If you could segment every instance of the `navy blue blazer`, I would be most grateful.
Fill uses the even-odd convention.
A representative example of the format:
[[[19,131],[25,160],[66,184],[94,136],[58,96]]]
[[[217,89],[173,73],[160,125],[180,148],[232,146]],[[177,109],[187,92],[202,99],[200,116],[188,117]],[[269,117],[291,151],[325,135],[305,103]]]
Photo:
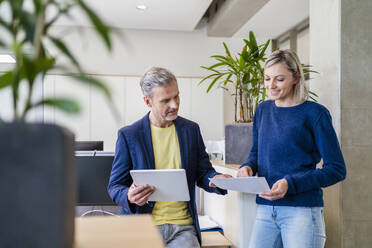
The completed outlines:
[[[142,206],[131,204],[128,200],[127,196],[128,190],[133,181],[130,175],[129,171],[133,169],[155,169],[154,157],[149,117],[149,112],[146,116],[131,125],[121,128],[118,132],[118,137],[116,145],[115,155],[108,187],[108,191],[110,196],[116,204],[122,206],[122,214],[136,214],[151,213],[155,203],[151,202]],[[180,148],[181,161],[182,167],[186,172],[188,186],[190,193],[190,199],[188,206],[195,228],[197,231],[199,242],[201,242],[200,230],[195,200],[195,184],[202,188],[208,192],[214,192],[218,194],[226,194],[226,191],[218,188],[209,187],[209,179],[218,174],[213,168],[209,160],[209,157],[205,150],[205,146],[200,131],[199,127],[196,123],[181,117],[177,117],[174,121]]]

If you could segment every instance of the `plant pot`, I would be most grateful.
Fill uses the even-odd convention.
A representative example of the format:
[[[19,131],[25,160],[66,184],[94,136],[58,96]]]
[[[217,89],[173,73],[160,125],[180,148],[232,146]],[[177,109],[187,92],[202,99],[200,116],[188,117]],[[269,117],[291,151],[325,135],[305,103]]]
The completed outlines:
[[[253,123],[237,123],[233,124],[229,124],[225,126],[225,164],[241,164],[246,161],[251,149],[252,145],[252,137]]]
[[[2,208],[0,212],[0,247],[15,248],[25,248],[29,247],[36,248],[71,248],[73,244],[74,232],[74,214],[76,185],[74,155],[74,135],[66,129],[53,125],[17,123],[9,124],[0,124],[0,204]]]

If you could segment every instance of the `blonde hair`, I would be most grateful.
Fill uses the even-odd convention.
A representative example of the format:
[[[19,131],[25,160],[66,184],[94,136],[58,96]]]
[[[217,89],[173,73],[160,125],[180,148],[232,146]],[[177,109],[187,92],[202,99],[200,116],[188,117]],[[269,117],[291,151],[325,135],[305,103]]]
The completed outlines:
[[[297,103],[301,103],[308,99],[309,95],[309,90],[305,82],[305,79],[301,63],[296,53],[290,50],[277,50],[272,53],[267,59],[264,66],[265,69],[275,64],[280,63],[286,66],[291,73],[294,78],[298,79],[298,82],[294,86],[294,96],[293,94],[294,99]]]

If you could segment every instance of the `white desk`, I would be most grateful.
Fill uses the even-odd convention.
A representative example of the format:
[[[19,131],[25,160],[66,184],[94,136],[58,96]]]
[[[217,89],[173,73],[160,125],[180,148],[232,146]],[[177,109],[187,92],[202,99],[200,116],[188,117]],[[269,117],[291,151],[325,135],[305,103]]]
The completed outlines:
[[[255,219],[257,206],[255,200],[256,196],[254,195],[233,191],[229,191],[227,195],[223,196],[211,193],[203,192],[203,213],[201,214],[207,215],[223,227],[225,237],[233,243],[234,247],[242,248],[243,247],[248,247],[251,233]],[[212,165],[218,172],[236,175],[239,165],[226,165],[222,162],[218,161],[212,161]]]

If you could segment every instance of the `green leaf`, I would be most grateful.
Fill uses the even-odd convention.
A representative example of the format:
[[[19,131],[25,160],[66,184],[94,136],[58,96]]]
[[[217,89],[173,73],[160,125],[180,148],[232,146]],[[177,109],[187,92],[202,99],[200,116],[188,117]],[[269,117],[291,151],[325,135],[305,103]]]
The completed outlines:
[[[81,107],[80,106],[75,100],[68,98],[46,98],[35,104],[34,105],[33,107],[36,107],[41,105],[45,105],[49,106],[54,107],[67,113],[76,114],[80,112],[81,111]]]
[[[257,42],[254,34],[251,30],[249,33],[250,44],[251,42],[253,49],[251,50],[255,50],[258,49],[257,44]]]
[[[40,13],[41,9],[42,11],[43,5],[43,4],[41,0],[33,0],[35,11],[36,13]]]
[[[313,97],[310,95],[309,94],[309,98],[314,101],[317,102],[317,99]]]
[[[241,55],[245,61],[246,63],[250,63],[251,61],[250,53],[246,51],[243,51],[241,54]]]
[[[25,40],[29,41],[31,43],[35,42],[34,41],[34,39],[36,24],[37,15],[32,14],[24,10],[23,9],[20,13],[20,17],[21,19],[20,24],[25,32],[26,36],[25,35]]]
[[[55,63],[55,59],[52,57],[47,57],[29,58],[28,56],[24,55],[22,58],[22,62],[20,65],[20,70],[23,76],[24,75],[28,80],[30,85],[32,86],[36,77],[41,73],[45,73],[49,70],[54,67]]]
[[[201,66],[200,65],[201,68],[206,70],[214,72],[219,74],[220,72],[214,69],[210,69],[209,67]]]
[[[264,101],[266,97],[266,89],[264,86],[262,94],[262,101]]]
[[[198,85],[202,85],[200,84],[202,83],[206,80],[212,77],[219,75],[219,73],[214,73],[216,74],[211,74],[203,78],[198,84]]]
[[[226,63],[226,66],[230,67],[235,73],[239,73],[238,72],[237,68],[236,63],[231,57],[227,57],[216,55],[210,57],[216,58],[217,61],[218,59],[218,61]]]
[[[3,88],[10,86],[13,82],[14,78],[13,76],[13,72],[11,71],[9,71],[0,76],[0,89]]]
[[[265,52],[267,48],[270,43],[270,40],[268,40],[265,44],[261,50],[260,55],[259,53],[259,57],[263,57],[265,54]]]
[[[243,76],[242,80],[242,84],[248,84],[250,81],[250,73],[245,73]]]
[[[251,49],[251,55],[255,57],[259,56],[258,55],[259,48],[258,48],[256,40],[254,35],[252,31],[250,31],[249,36],[249,40],[243,39],[243,40],[249,48],[250,51]]]
[[[223,45],[225,49],[226,55],[230,57],[231,55],[231,54],[225,42],[223,42]]]
[[[214,79],[209,86],[207,90],[207,93],[210,91],[213,86],[217,81],[219,79],[224,75],[220,75],[215,78]]]
[[[224,66],[227,64],[223,62],[219,62],[221,63],[217,63],[207,68],[204,68],[209,70],[216,68],[217,67]],[[203,68],[205,67],[201,67]]]
[[[71,60],[71,61],[77,68],[80,72],[82,71],[80,65],[68,48],[60,39],[50,36],[48,36],[49,38],[58,49]]]
[[[229,63],[230,61],[227,57],[219,55],[212,55],[211,58],[220,59],[223,61],[226,61],[226,63]]]
[[[311,95],[314,95],[315,97],[319,97],[317,94],[311,91],[309,91],[310,96]]]
[[[109,31],[110,31],[109,27],[104,24],[103,22],[92,9],[85,4],[83,0],[77,0],[77,1],[79,5],[89,18],[92,24],[94,25],[95,29],[104,41],[108,49],[111,50],[112,46],[111,44],[111,40],[109,35]]]
[[[309,72],[320,74],[318,71],[306,69],[303,69],[303,72],[306,73],[311,73]]]
[[[225,87],[228,82],[233,82],[229,79],[233,76],[233,74],[229,74],[226,78],[223,83],[223,84]]]

